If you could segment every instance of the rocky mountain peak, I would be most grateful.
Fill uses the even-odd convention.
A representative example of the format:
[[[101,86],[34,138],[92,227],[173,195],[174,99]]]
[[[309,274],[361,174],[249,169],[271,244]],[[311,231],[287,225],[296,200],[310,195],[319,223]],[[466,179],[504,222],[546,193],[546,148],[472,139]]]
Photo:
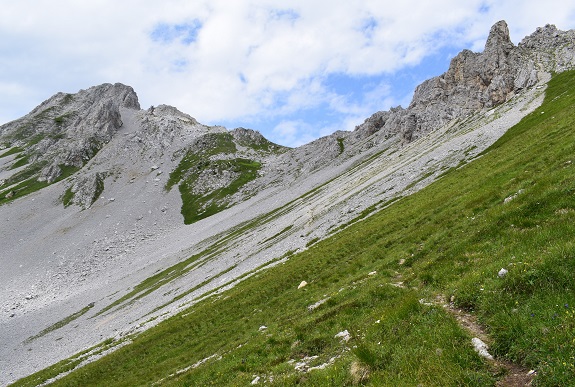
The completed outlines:
[[[91,103],[105,101],[112,101],[116,106],[140,110],[140,104],[137,95],[132,87],[119,83],[112,84],[107,83],[92,87],[86,90],[81,90],[76,94],[79,99],[83,99],[87,103]]]
[[[496,23],[491,27],[490,31],[485,47],[484,52],[491,52],[497,50],[502,50],[508,52],[515,46],[511,41],[508,27],[507,22],[503,20]]]
[[[121,109],[139,110],[140,106],[137,95],[131,87],[120,83],[112,84],[108,83],[82,90],[74,94],[60,92],[43,102],[24,117],[1,126],[0,135],[5,146],[22,148],[20,163],[14,164],[22,169],[7,180],[16,183],[32,176],[39,180],[51,183],[80,168],[111,140],[122,126]]]
[[[448,70],[443,74],[425,81],[416,88],[412,101],[406,110],[393,109],[387,112],[377,112],[356,129],[356,133],[363,136],[378,133],[379,138],[384,139],[399,133],[404,142],[410,142],[430,131],[438,128],[457,118],[464,117],[502,104],[522,90],[536,85],[547,73],[563,71],[575,67],[575,31],[560,31],[553,24],[538,29],[516,46],[511,42],[507,23],[503,19],[492,26],[483,52],[477,53],[467,50],[462,51],[452,59]]]

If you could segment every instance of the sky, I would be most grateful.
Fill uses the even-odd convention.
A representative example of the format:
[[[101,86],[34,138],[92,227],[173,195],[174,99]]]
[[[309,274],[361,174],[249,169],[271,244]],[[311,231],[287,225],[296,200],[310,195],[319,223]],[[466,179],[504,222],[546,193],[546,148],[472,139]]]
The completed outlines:
[[[0,125],[23,116],[57,92],[73,93],[99,84],[120,82],[134,87],[143,109],[161,104],[172,105],[207,125],[222,125],[230,129],[242,127],[258,130],[271,141],[288,146],[298,146],[338,130],[352,130],[375,112],[397,106],[408,106],[416,86],[423,81],[446,71],[451,58],[463,49],[482,52],[491,26],[499,20],[507,20],[512,41],[516,44],[539,27],[552,23],[562,30],[575,29],[575,0],[512,0],[483,1],[467,0],[282,0],[120,0],[75,1],[71,0],[0,0]]]

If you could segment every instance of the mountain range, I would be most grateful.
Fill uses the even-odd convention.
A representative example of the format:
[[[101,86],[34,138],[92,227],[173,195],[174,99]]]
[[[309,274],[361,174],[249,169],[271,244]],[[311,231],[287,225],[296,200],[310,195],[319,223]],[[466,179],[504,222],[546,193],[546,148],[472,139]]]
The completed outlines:
[[[8,384],[92,348],[79,364],[84,365],[126,345],[150,329],[179,316],[215,296],[224,297],[231,289],[289,261],[300,254],[390,208],[408,196],[480,159],[507,131],[542,105],[551,76],[575,68],[575,31],[561,31],[551,24],[540,28],[516,45],[510,41],[507,24],[502,20],[492,27],[483,52],[463,51],[453,58],[446,72],[419,85],[409,106],[374,113],[352,131],[339,131],[295,149],[274,144],[252,129],[206,126],[174,107],[163,105],[142,109],[133,88],[119,83],[98,85],[73,94],[57,93],[23,117],[0,126],[0,234],[2,238],[0,284],[0,385]],[[458,186],[453,187],[453,197],[458,196]],[[308,286],[294,278],[294,285]]]

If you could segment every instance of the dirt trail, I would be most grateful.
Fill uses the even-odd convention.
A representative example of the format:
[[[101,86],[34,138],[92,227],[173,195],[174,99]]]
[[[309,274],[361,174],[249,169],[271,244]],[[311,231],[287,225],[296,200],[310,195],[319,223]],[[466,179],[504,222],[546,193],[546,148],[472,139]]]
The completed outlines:
[[[534,371],[526,368],[518,364],[503,359],[496,358],[492,359],[485,359],[491,364],[494,374],[503,374],[503,377],[496,382],[496,387],[516,387],[531,386],[532,382],[536,375]],[[461,327],[468,331],[471,336],[479,338],[488,345],[492,341],[485,330],[477,321],[476,317],[462,309],[458,308],[452,303],[448,302],[443,298],[438,298],[437,301],[443,308],[453,315]]]

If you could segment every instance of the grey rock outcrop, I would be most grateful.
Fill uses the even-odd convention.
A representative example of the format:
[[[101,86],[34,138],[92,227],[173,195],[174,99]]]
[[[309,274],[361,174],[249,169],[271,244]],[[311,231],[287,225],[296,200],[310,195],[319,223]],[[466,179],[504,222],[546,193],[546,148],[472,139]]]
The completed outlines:
[[[544,27],[537,28],[535,32],[523,39],[518,45],[518,49],[529,67],[537,70],[560,72],[573,68],[575,61],[575,31],[561,31],[554,25],[549,24]]]
[[[551,24],[539,29],[516,46],[510,40],[508,27],[505,21],[499,21],[492,27],[483,52],[475,53],[469,50],[464,50],[453,59],[447,72],[424,82],[416,88],[412,101],[407,109],[396,108],[386,112],[377,112],[355,129],[363,138],[381,130],[384,137],[400,133],[404,142],[409,142],[455,119],[465,117],[478,111],[500,105],[521,90],[535,85],[541,78],[541,73],[558,72],[573,68],[575,64],[575,31],[561,31]]]
[[[79,178],[69,189],[72,196],[67,204],[75,204],[84,209],[88,208],[98,199],[99,195],[103,192],[104,188],[105,174],[98,172],[94,173],[91,173]]]
[[[138,142],[143,150],[147,152],[152,152],[154,157],[159,157],[163,152],[171,150],[174,145],[178,146],[181,141],[185,142],[188,138],[201,135],[207,132],[207,127],[198,123],[193,117],[180,111],[176,108],[168,105],[160,105],[151,108],[139,115],[141,130],[137,131],[132,137],[132,141]],[[226,131],[222,127],[221,131]]]
[[[113,138],[118,129],[123,125],[120,112],[120,108],[139,109],[137,96],[131,87],[117,83],[116,85],[106,84],[79,91],[75,94],[58,93],[38,106],[29,114],[21,119],[10,122],[0,128],[0,137],[11,145],[24,148],[31,168],[40,171],[34,175],[40,181],[53,182],[61,176],[64,167],[79,169]]]

